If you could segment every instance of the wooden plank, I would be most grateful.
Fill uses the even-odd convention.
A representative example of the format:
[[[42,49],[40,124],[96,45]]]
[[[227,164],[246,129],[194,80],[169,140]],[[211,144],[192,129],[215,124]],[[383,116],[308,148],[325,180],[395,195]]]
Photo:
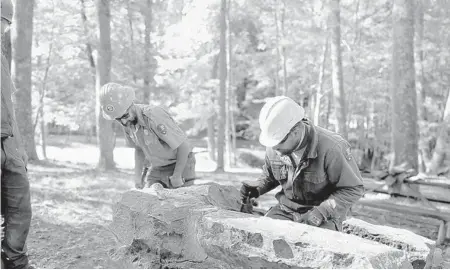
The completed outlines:
[[[425,198],[437,201],[445,202],[446,203],[450,203],[450,189],[445,188],[440,184],[445,184],[440,182],[438,186],[432,185],[424,185],[419,183],[409,184],[405,184],[420,192]],[[366,190],[371,190],[377,188],[374,192],[388,193],[388,187],[384,186],[380,187],[385,181],[378,181],[371,178],[363,178]],[[404,196],[413,197],[418,198],[407,186],[403,185],[402,186],[399,191],[395,192]]]
[[[446,212],[438,212],[431,209],[426,209],[396,204],[390,201],[376,200],[368,200],[360,199],[357,203],[361,205],[375,208],[384,209],[389,211],[400,212],[407,214],[414,215],[418,215],[437,219],[446,221],[450,221],[450,213]]]

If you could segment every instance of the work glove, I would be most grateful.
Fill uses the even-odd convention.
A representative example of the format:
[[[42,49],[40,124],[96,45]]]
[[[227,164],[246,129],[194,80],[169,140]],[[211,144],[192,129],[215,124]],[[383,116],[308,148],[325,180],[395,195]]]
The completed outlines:
[[[141,182],[135,182],[135,188],[138,189],[143,189],[144,188],[144,184]]]
[[[308,211],[309,212],[303,214],[295,213],[293,214],[294,220],[295,222],[302,223],[318,227],[324,222],[325,218],[323,214],[318,210],[319,209],[315,207]]]
[[[243,182],[243,183],[240,190],[241,202],[245,203],[249,201],[250,199],[254,198],[258,198],[260,194],[259,191],[257,183],[251,182]]]
[[[181,176],[175,175],[173,175],[169,177],[169,181],[170,185],[174,188],[177,188],[183,186],[185,182],[183,178]]]

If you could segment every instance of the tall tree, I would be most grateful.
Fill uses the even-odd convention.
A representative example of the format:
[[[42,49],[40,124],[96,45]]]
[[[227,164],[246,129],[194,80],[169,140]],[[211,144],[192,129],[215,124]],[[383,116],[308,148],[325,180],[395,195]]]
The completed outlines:
[[[233,86],[233,80],[232,71],[233,67],[232,63],[233,51],[232,36],[230,24],[231,23],[230,12],[231,8],[232,0],[228,0],[227,13],[227,43],[228,51],[227,55],[228,71],[228,84],[227,88],[228,96],[228,104],[227,106],[229,123],[232,141],[231,142],[231,146],[227,149],[232,149],[228,154],[229,159],[232,160],[232,164],[236,165],[237,160],[236,149],[236,126],[234,116],[236,106],[235,89]]]
[[[153,79],[152,56],[152,46],[150,38],[151,33],[152,29],[152,16],[153,18],[152,9],[152,0],[146,0],[146,4],[144,10],[143,8],[143,13],[145,25],[144,36],[145,43],[144,62],[144,99],[145,103],[150,103],[150,90]]]
[[[416,80],[418,107],[418,116],[419,120],[426,120],[426,113],[425,102],[426,96],[425,85],[424,62],[423,42],[424,38],[424,4],[422,0],[415,0],[415,12],[414,16],[415,20],[415,50],[416,54],[415,58],[417,70],[416,69],[417,77],[416,75],[417,80]]]
[[[217,171],[224,171],[224,154],[225,142],[226,100],[226,94],[227,72],[226,34],[226,22],[227,0],[221,0],[220,17],[220,41],[219,64],[219,74],[220,84],[219,103],[218,136],[217,148],[218,152],[217,163]]]
[[[282,40],[283,40],[282,44],[281,45],[281,51],[283,62],[282,64],[283,68],[283,95],[287,96],[288,95],[288,91],[287,70],[287,58],[286,45],[286,41],[287,35],[285,27],[286,15],[286,0],[282,0],[281,17],[280,19]]]
[[[46,95],[48,80],[49,71],[52,65],[52,60],[51,62],[53,52],[54,36],[55,28],[55,24],[52,25],[49,48],[48,49],[48,54],[45,65],[41,64],[42,60],[41,61],[42,56],[38,55],[37,68],[44,68],[44,75],[41,84],[39,88],[39,105],[34,122],[33,130],[35,131],[39,121],[40,126],[41,138],[41,143],[43,158],[47,160],[46,145],[46,141],[47,129],[45,119],[45,112],[44,108],[45,104],[44,99]],[[36,39],[35,40],[37,47],[39,43],[38,35],[35,35]],[[54,11],[54,5],[53,8]]]
[[[317,88],[314,96],[313,97],[313,102],[314,106],[312,106],[314,111],[313,112],[313,122],[316,126],[320,124],[320,112],[321,100],[324,95],[323,91],[325,78],[325,70],[326,58],[328,51],[328,36],[327,36],[324,42],[323,47],[323,52],[321,58],[320,57],[319,70]]]
[[[100,90],[102,86],[110,81],[111,60],[112,56],[111,50],[110,29],[110,0],[96,0],[98,25],[99,45],[96,67],[96,103],[97,137],[100,153],[98,167],[99,169],[108,170],[115,168],[114,157],[113,152],[115,144],[115,135],[113,129],[113,122],[103,118],[100,106]]]
[[[276,55],[275,59],[276,63],[275,82],[275,95],[280,95],[280,75],[279,77],[280,65],[281,56],[280,47],[280,40],[279,19],[278,20],[279,14],[279,5],[278,0],[276,0],[275,3],[276,6],[274,10],[275,29],[276,37]]]
[[[442,120],[437,137],[435,148],[431,159],[429,167],[427,168],[427,172],[431,174],[438,174],[441,170],[445,159],[450,157],[450,91],[448,91],[447,100],[444,109]],[[441,171],[448,170],[448,166],[446,169]]]
[[[92,47],[91,43],[89,39],[90,35],[88,23],[86,13],[85,0],[80,0],[81,6],[80,10],[80,14],[82,19],[83,29],[83,33],[85,34],[86,40],[86,54],[89,64],[90,67],[92,71],[92,75],[94,83],[95,85],[95,78],[96,70]]]
[[[390,161],[392,166],[407,162],[411,168],[418,170],[418,141],[417,118],[417,99],[415,85],[414,50],[414,10],[413,8],[414,2],[409,0],[395,0],[393,6],[393,11],[392,15],[393,21],[393,52],[392,57],[393,61],[392,70],[391,100],[392,118],[392,145],[394,152],[394,160]]]
[[[27,155],[30,160],[38,160],[34,138],[34,129],[32,117],[32,82],[31,78],[32,72],[32,48],[34,0],[17,0],[15,4],[15,26],[12,33],[12,75],[14,83],[17,89],[15,110],[18,127],[24,143]]]
[[[341,134],[345,138],[347,138],[346,109],[345,92],[344,93],[343,76],[342,58],[341,51],[341,34],[340,11],[340,0],[331,0],[331,4],[330,23],[329,29],[331,30],[331,51],[332,73],[332,81],[334,101],[334,105],[336,114],[337,124],[337,132]]]
[[[129,27],[130,37],[130,48],[135,48],[134,34],[133,19],[133,13],[131,3],[132,5],[132,1],[130,0],[131,1],[126,1],[127,5],[127,14]],[[133,66],[136,62],[136,58],[134,49],[130,49],[132,50],[129,50],[129,57],[130,65]],[[132,74],[133,82],[136,83],[137,77],[135,72],[132,72]]]

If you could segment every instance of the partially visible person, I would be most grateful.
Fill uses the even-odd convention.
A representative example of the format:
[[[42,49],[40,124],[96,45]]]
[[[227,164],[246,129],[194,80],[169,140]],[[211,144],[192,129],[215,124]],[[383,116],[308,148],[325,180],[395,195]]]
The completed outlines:
[[[100,102],[104,117],[110,120],[116,120],[123,126],[128,143],[136,148],[135,159],[139,168],[144,167],[144,177],[147,172],[145,168],[149,168],[147,180],[149,186],[157,182],[168,188],[175,188],[183,186],[185,182],[195,178],[195,157],[185,134],[166,110],[158,106],[139,104],[134,103],[135,93],[132,88],[115,83],[108,83],[103,86],[101,90]],[[142,176],[136,171],[135,188],[143,188]]]
[[[1,211],[3,224],[1,257],[4,268],[33,268],[29,262],[27,251],[26,242],[30,227],[32,214],[30,196],[30,187],[27,175],[27,157],[16,122],[12,100],[12,94],[16,91],[9,71],[9,64],[2,50],[1,93],[2,102],[1,105]],[[13,6],[11,0],[1,0],[1,31],[2,39],[12,23],[13,11]]]
[[[338,231],[342,231],[342,222],[345,218],[349,209],[364,193],[364,189],[361,175],[351,153],[350,144],[338,134],[314,125],[305,117],[305,110],[293,100],[284,96],[278,96],[268,100],[260,111],[259,122],[261,133],[259,139],[260,143],[266,147],[265,165],[263,167],[263,173],[257,181],[244,182],[241,188],[241,198],[243,202],[247,202],[264,194],[281,185],[283,189],[275,195],[279,203],[268,211],[265,215],[270,218],[289,220],[314,226]]]

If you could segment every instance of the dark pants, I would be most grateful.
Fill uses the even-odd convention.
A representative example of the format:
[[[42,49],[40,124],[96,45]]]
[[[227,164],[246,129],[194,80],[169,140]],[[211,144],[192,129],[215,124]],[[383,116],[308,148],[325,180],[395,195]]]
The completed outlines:
[[[271,208],[264,216],[268,217],[275,219],[286,220],[294,221],[293,214],[292,214],[281,209],[279,204],[277,204],[277,205]],[[322,228],[337,231],[339,231],[337,224],[333,221],[327,221],[321,224],[320,228]]]
[[[21,156],[18,152],[15,142],[13,138],[2,139],[1,146],[1,213],[3,218],[4,236],[2,239],[2,247],[1,256],[6,268],[20,268],[28,265],[28,260],[26,242],[30,226],[32,213],[31,209],[30,194],[30,188],[25,166]]]
[[[169,182],[169,177],[172,176],[175,168],[175,163],[169,165],[158,167],[153,167],[149,170],[147,178],[147,185],[150,186],[156,183],[160,183],[166,188],[170,188],[171,186]],[[196,176],[195,175],[195,166],[196,162],[194,153],[189,153],[187,162],[182,174],[183,179],[186,181],[194,180]]]

